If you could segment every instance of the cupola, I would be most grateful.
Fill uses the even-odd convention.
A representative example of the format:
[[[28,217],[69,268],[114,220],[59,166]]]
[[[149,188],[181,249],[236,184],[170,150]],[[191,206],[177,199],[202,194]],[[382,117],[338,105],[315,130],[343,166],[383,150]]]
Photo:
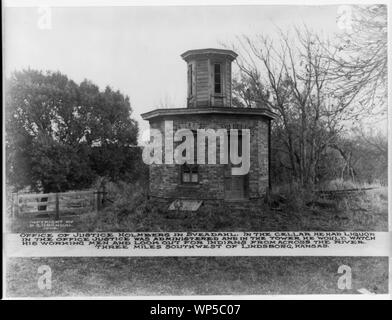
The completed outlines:
[[[190,50],[185,52],[181,56],[187,63],[188,77],[187,108],[207,107],[231,107],[231,67],[232,61],[236,59],[237,54],[231,50],[217,49],[208,48],[210,49],[204,49]]]

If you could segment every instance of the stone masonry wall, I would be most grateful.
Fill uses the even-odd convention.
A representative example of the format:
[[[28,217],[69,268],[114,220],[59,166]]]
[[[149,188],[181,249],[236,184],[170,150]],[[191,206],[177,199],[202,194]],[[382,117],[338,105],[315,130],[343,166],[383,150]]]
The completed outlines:
[[[250,129],[250,169],[248,178],[249,184],[249,198],[260,198],[264,196],[268,185],[268,120],[262,117],[248,116],[216,115],[194,115],[190,116],[173,116],[169,118],[152,121],[149,127],[157,129],[164,133],[164,120],[172,120],[174,132],[181,128],[186,128],[191,130],[204,129]],[[164,164],[160,165],[154,164],[150,166],[150,192],[151,196],[172,199],[186,198],[191,199],[224,199],[224,174],[225,166],[219,164],[219,142],[217,142],[217,156],[218,160],[216,165],[199,165],[199,184],[191,185],[181,184],[181,166],[176,164]]]

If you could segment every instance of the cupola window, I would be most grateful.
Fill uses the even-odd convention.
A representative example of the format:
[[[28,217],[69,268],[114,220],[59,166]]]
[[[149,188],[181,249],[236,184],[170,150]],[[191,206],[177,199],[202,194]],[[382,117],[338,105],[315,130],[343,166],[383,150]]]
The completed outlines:
[[[217,63],[215,64],[214,65],[214,90],[215,94],[221,94],[222,92],[222,81],[221,68],[221,64]]]

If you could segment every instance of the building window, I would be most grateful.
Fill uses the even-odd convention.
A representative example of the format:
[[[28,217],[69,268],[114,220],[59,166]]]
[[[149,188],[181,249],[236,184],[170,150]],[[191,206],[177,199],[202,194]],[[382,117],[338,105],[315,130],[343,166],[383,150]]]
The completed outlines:
[[[238,134],[237,147],[237,155],[241,157],[243,156],[242,151],[242,129],[237,129]],[[228,130],[228,156],[230,160],[230,141],[231,139],[230,130]]]
[[[198,165],[191,165],[185,164],[180,168],[182,168],[181,173],[181,182],[184,184],[197,184],[199,181]]]
[[[196,130],[192,130],[193,135],[194,139],[194,153],[193,164],[187,163],[181,166],[181,183],[186,184],[195,184],[199,183],[199,174],[198,170],[199,170],[197,163],[197,132]]]
[[[217,94],[221,94],[222,92],[222,83],[221,68],[221,64],[214,64],[214,92]]]
[[[193,66],[192,64],[188,64],[188,95],[190,98],[193,94]]]

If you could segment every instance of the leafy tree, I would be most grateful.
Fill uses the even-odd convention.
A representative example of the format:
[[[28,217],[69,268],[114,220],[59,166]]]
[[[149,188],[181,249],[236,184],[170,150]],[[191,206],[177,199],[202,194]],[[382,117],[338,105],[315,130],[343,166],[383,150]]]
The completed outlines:
[[[132,110],[128,98],[118,91],[114,91],[109,87],[102,91],[90,81],[85,80],[79,85],[59,72],[42,72],[29,69],[14,72],[6,82],[6,130],[7,176],[10,183],[18,189],[30,185],[34,190],[55,191],[83,188],[89,185],[96,176],[119,177],[118,168],[122,168],[122,173],[132,176],[132,164],[126,163],[129,159],[124,157],[124,149],[129,149],[128,153],[137,152],[135,148],[129,147],[137,143],[138,125],[131,117]],[[97,148],[101,150],[101,158],[100,162],[95,156]]]
[[[84,155],[76,149],[71,146],[54,140],[47,136],[41,136],[33,142],[31,153],[29,154],[31,164],[30,168],[31,182],[31,186],[36,190],[42,189],[45,192],[62,191],[72,189],[78,189],[88,187],[92,182],[94,175],[89,166],[89,158]]]

